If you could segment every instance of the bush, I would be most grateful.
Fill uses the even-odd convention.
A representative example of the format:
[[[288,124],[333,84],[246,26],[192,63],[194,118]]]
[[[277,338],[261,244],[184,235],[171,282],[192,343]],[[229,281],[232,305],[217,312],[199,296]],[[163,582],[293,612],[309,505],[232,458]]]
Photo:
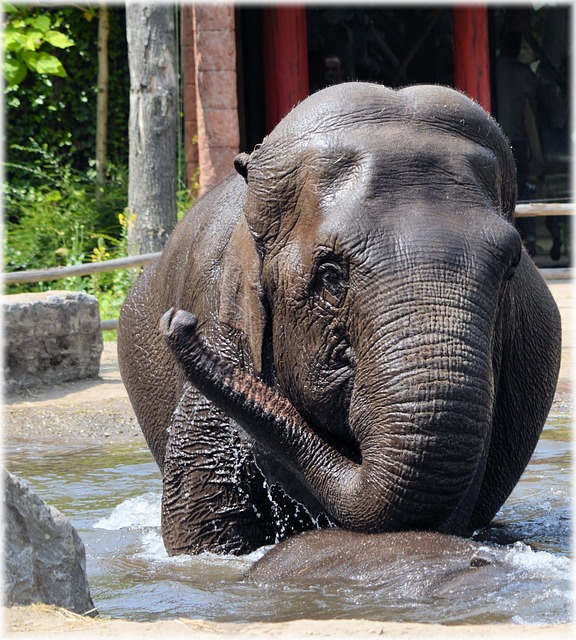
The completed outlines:
[[[7,4],[5,19],[5,76],[6,134],[8,141],[4,192],[5,222],[4,270],[9,271],[36,269],[72,265],[126,255],[125,229],[120,214],[126,208],[128,184],[127,173],[128,155],[127,132],[129,96],[128,67],[124,8],[116,7],[110,11],[109,85],[108,155],[109,164],[105,187],[98,189],[94,167],[97,60],[97,12],[88,6],[46,7]],[[128,271],[69,279],[53,282],[8,286],[7,293],[13,293],[60,288],[85,291],[97,295],[100,300],[102,316],[106,319],[115,317],[132,279]],[[58,62],[60,68],[46,67],[46,61]]]
[[[110,168],[105,189],[98,192],[94,170],[83,173],[76,170],[69,164],[61,164],[59,158],[50,152],[46,145],[40,145],[31,140],[29,146],[17,149],[26,154],[29,160],[25,165],[10,164],[10,170],[19,178],[5,184],[6,241],[4,251],[4,271],[39,269],[102,261],[127,256],[127,226],[129,221],[124,212],[127,201],[127,169]],[[118,318],[120,306],[134,278],[134,270],[123,270],[90,276],[67,278],[61,280],[8,286],[7,293],[33,292],[54,289],[79,290],[95,295],[99,299],[102,319]]]
[[[60,290],[82,291],[94,295],[99,300],[101,320],[117,319],[123,302],[139,271],[138,268],[118,270],[86,276],[64,278],[60,280],[7,286],[7,293],[35,292],[51,290]],[[57,251],[66,265],[88,262],[104,262],[114,258],[126,257],[127,253],[127,234],[129,219],[127,212],[117,215],[118,235],[104,235],[100,233],[87,234],[84,226],[77,223],[70,241],[71,251]],[[22,237],[29,241],[33,239],[38,240],[39,235],[22,233]],[[110,331],[104,333],[104,339],[115,340],[115,332]],[[65,235],[61,235],[61,248],[66,247]],[[12,253],[16,252],[15,246],[9,246],[7,252]],[[38,268],[46,267],[46,264],[40,264]]]
[[[110,171],[105,189],[101,194],[97,193],[96,182],[90,172],[82,173],[72,168],[70,164],[61,164],[57,156],[48,151],[47,146],[30,141],[29,147],[18,149],[26,153],[29,161],[24,165],[8,164],[9,168],[17,178],[5,184],[5,208],[7,245],[4,252],[5,270],[10,271],[80,264],[87,258],[103,239],[115,244],[121,237],[122,231],[117,218],[118,211],[123,211],[127,201],[127,177],[125,169],[115,169]]]

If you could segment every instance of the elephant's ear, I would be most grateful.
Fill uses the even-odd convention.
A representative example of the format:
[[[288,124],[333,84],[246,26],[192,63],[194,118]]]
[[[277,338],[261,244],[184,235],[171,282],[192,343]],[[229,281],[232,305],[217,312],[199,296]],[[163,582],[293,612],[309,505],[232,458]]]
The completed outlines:
[[[535,448],[553,400],[559,371],[561,352],[561,323],[559,311],[548,287],[527,253],[523,251],[521,261],[509,286],[509,290],[502,302],[507,314],[499,319],[503,331],[496,343],[501,351],[497,390],[493,418],[493,426],[485,474],[471,523],[473,530],[490,521],[516,485]]]
[[[262,357],[263,339],[266,320],[265,311],[262,302],[262,289],[260,281],[261,265],[252,234],[245,219],[242,215],[232,235],[223,260],[223,272],[219,311],[219,321],[235,329],[241,330],[247,339],[256,373],[260,373],[262,368]]]
[[[234,162],[234,166],[237,172],[243,177],[246,182],[248,182],[248,164],[250,159],[250,155],[246,153],[241,153],[235,157]]]

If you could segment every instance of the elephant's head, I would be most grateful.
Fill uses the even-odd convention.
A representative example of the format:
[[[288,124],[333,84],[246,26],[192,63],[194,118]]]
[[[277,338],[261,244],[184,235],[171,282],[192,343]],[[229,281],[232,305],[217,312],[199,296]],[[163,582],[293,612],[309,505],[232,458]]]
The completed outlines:
[[[421,86],[395,91],[376,85],[358,83],[335,86],[313,95],[293,110],[257,149],[236,159],[236,169],[246,178],[247,192],[244,215],[231,240],[220,307],[221,319],[246,333],[256,368],[269,385],[280,389],[320,440],[336,452],[334,460],[312,446],[308,454],[316,460],[307,467],[289,447],[275,453],[296,471],[331,513],[345,526],[369,531],[423,527],[456,532],[493,515],[517,481],[533,449],[548,408],[535,406],[510,378],[514,365],[532,367],[530,347],[522,346],[522,340],[534,341],[539,330],[531,329],[523,301],[533,267],[511,222],[515,203],[515,171],[510,149],[497,124],[477,105],[458,92],[443,87]],[[494,484],[500,458],[489,451],[514,436],[508,413],[520,411],[531,435],[519,437],[529,442],[500,455],[512,455],[522,448],[518,462],[510,462],[505,482]],[[524,349],[511,360],[507,352]]]

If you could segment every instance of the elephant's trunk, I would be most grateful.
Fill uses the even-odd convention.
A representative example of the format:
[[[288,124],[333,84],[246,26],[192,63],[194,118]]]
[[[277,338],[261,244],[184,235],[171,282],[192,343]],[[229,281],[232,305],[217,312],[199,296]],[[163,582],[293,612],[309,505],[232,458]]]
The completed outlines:
[[[386,299],[386,318],[379,317],[372,327],[364,327],[373,339],[362,343],[371,345],[358,351],[354,390],[350,405],[349,426],[360,442],[363,460],[362,471],[367,483],[376,483],[387,496],[386,513],[379,516],[386,529],[413,528],[431,528],[461,533],[465,530],[483,475],[491,428],[494,394],[491,338],[493,331],[494,302],[485,301],[485,307],[466,312],[461,304],[450,303],[439,291],[442,300],[428,299],[421,290],[410,302],[402,301],[395,305],[389,294]]]

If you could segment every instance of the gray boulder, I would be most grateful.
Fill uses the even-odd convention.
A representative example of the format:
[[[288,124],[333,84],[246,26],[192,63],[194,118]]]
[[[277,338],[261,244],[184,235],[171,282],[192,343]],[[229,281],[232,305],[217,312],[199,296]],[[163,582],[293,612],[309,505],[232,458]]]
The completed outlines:
[[[5,501],[4,515],[5,529],[5,605],[26,605],[34,603],[44,603],[62,607],[79,614],[95,615],[94,604],[90,595],[86,574],[85,548],[77,532],[64,515],[53,507],[49,506],[20,479],[3,469]]]
[[[93,296],[80,292],[58,291],[9,295],[2,297],[4,316],[4,376],[6,393],[12,394],[30,388],[95,377],[99,374],[100,357],[103,347],[98,300]]]

